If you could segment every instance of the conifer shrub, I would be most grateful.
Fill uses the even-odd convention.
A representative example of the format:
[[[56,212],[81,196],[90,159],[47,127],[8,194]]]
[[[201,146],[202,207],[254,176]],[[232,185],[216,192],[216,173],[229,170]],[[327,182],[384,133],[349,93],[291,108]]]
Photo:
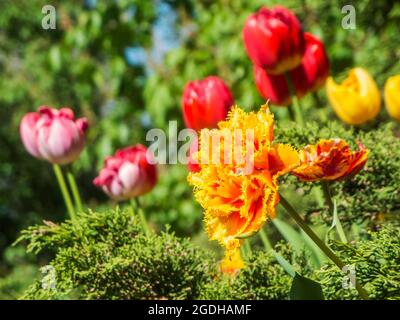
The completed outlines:
[[[332,248],[348,266],[354,266],[356,271],[355,277],[368,292],[371,299],[400,299],[400,266],[398,262],[400,255],[400,228],[390,225],[377,232],[369,232],[369,239],[349,244],[338,242],[331,243]],[[246,262],[246,267],[240,271],[236,277],[220,277],[216,280],[205,285],[201,292],[201,297],[207,299],[288,299],[292,279],[277,262],[271,252],[257,251]],[[326,263],[320,269],[312,270],[308,261],[307,256],[303,254],[295,255],[287,244],[280,244],[274,249],[293,265],[296,271],[302,275],[320,283],[322,287],[325,299],[331,300],[354,299],[361,299],[354,288],[344,287],[344,283],[350,285],[350,279],[331,262]]]
[[[350,266],[354,266],[356,271],[355,275],[357,280],[369,293],[370,299],[385,299],[396,300],[400,299],[400,266],[399,262],[400,252],[400,228],[394,226],[388,225],[378,232],[369,232],[370,239],[361,241],[355,244],[346,244],[339,242],[335,242],[331,247],[340,254],[343,260]],[[340,272],[336,266],[330,262],[315,272],[315,277],[321,284],[326,299],[360,299],[355,289],[350,290],[343,288],[344,281],[349,284],[348,280],[344,278],[344,273]]]
[[[47,222],[43,225],[33,226],[24,231],[17,242],[26,244],[29,252],[38,254],[51,251],[54,257],[47,266],[49,273],[39,277],[20,298],[25,299],[288,299],[292,279],[277,261],[272,252],[256,251],[244,260],[246,265],[235,277],[219,273],[218,260],[214,255],[198,247],[185,238],[179,238],[168,231],[157,234],[146,235],[136,215],[129,209],[122,210],[118,208],[101,212],[91,212],[83,213],[73,222],[69,221],[59,224]],[[369,238],[350,244],[332,242],[332,248],[347,264],[355,266],[357,279],[369,292],[372,299],[400,299],[400,267],[397,260],[400,255],[400,226],[387,225],[379,231],[369,233]],[[288,244],[278,243],[274,250],[291,263],[298,273],[321,283],[326,299],[358,299],[357,291],[343,288],[345,274],[331,263],[326,263],[319,269],[313,269],[306,254],[295,253]],[[1,287],[13,286],[13,283],[2,283]],[[54,272],[53,280],[50,272]]]
[[[39,279],[28,291],[23,298],[32,298],[59,299],[68,298],[91,299],[192,299],[199,295],[199,287],[214,276],[214,269],[213,260],[209,253],[191,244],[188,239],[181,239],[168,232],[163,232],[159,235],[154,234],[146,235],[143,231],[135,214],[129,209],[124,210],[117,209],[100,212],[89,212],[80,215],[74,222],[68,221],[59,225],[48,222],[44,225],[29,227],[17,241],[27,243],[28,251],[38,253],[50,249],[54,252],[55,256],[49,265],[55,270],[55,288],[43,288],[43,279]]]
[[[347,141],[353,149],[357,148],[356,141],[361,141],[369,150],[368,160],[363,170],[353,178],[345,181],[332,183],[333,195],[337,202],[337,208],[341,223],[348,226],[353,223],[359,224],[366,221],[370,223],[374,221],[382,222],[384,220],[399,221],[400,201],[400,138],[394,135],[393,125],[387,124],[369,132],[348,128],[337,122],[332,122],[325,124],[319,124],[315,122],[311,122],[302,127],[291,124],[276,128],[277,135],[276,140],[285,143],[290,143],[300,149],[309,144],[315,144],[320,139],[341,138]],[[333,219],[326,207],[321,207],[316,202],[308,204],[308,213],[318,213],[323,220],[330,224]],[[317,184],[302,182],[292,176],[288,176],[286,182],[307,194]]]
[[[292,279],[279,264],[271,252],[267,252],[258,250],[253,252],[251,256],[246,259],[246,266],[234,277],[227,275],[220,275],[215,280],[205,284],[201,291],[200,299],[230,299],[239,300],[254,299],[277,300],[288,299],[289,292]],[[290,261],[295,262],[293,253],[289,246],[285,244],[279,243],[275,249],[283,256]]]

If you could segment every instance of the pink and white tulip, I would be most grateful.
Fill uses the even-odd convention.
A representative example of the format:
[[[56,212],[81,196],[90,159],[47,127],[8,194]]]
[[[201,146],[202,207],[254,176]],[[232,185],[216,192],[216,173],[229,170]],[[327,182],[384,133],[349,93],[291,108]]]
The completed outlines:
[[[144,194],[150,191],[156,183],[157,179],[157,175],[156,166],[148,161],[152,156],[144,146],[139,144],[135,146],[124,148],[117,151],[114,156],[107,157],[103,168],[93,182],[96,186],[101,187],[113,200],[127,200]]]
[[[86,118],[75,119],[73,111],[69,108],[62,108],[59,110],[45,106],[38,108],[38,112],[31,112],[26,114],[22,119],[20,125],[20,135],[23,143],[27,151],[34,157],[48,161],[51,163],[64,165],[75,161],[79,156],[85,145],[85,133],[88,127],[88,123]]]

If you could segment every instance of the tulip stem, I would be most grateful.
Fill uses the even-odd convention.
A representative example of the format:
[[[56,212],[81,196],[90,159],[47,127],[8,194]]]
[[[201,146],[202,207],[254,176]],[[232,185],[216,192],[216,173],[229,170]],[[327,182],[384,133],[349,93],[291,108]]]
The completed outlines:
[[[314,232],[305,222],[300,215],[282,195],[280,195],[280,204],[284,207],[291,217],[295,220],[298,225],[314,242],[338,267],[341,271],[346,266],[344,262],[327,246],[325,244]],[[361,297],[365,300],[369,300],[369,296],[367,292],[359,283],[356,278],[355,283],[356,289]]]
[[[53,164],[53,169],[55,173],[61,192],[68,212],[71,219],[72,220],[76,219],[75,213],[70,195],[68,191],[62,171],[59,165],[57,164]]]
[[[330,216],[332,217],[334,225],[336,226],[336,229],[339,235],[340,239],[343,243],[348,243],[345,233],[337,215],[336,208],[335,204],[334,204],[330,187],[330,182],[326,180],[322,180],[321,182],[323,191],[324,191],[324,196],[327,203],[329,207]]]
[[[296,115],[295,111],[293,107],[293,104],[292,103],[288,105],[288,109],[289,117],[291,121],[296,122]]]
[[[76,208],[78,212],[82,212],[83,210],[81,199],[74,175],[68,170],[67,173],[67,179],[69,183],[70,188],[72,192],[73,197],[75,202]]]
[[[150,229],[147,222],[145,217],[144,212],[141,205],[138,197],[134,197],[132,202],[134,203],[134,206],[137,211],[138,215],[144,231],[146,235],[149,235],[150,233]]]
[[[295,111],[294,112],[296,118],[296,122],[302,127],[304,126],[304,122],[303,118],[302,111],[298,97],[297,97],[293,82],[289,73],[285,73],[285,77],[290,94],[292,98],[292,105],[289,107],[289,113]],[[294,109],[290,112],[290,107]]]
[[[272,250],[272,246],[263,228],[261,228],[259,232],[259,235],[262,242],[266,251],[268,251]]]
[[[322,180],[321,182],[325,200],[329,207],[329,210],[332,216],[333,216],[334,208],[330,186],[329,182],[325,180]]]
[[[246,258],[249,258],[251,256],[252,252],[251,246],[249,240],[250,239],[245,239],[244,242],[244,251]]]
[[[320,98],[317,92],[313,92],[312,95],[317,109],[318,108],[320,109],[324,107]]]

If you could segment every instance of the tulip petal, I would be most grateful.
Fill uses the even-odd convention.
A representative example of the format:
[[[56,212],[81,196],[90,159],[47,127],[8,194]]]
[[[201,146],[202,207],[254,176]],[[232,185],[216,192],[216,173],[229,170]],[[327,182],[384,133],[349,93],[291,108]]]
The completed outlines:
[[[141,185],[139,184],[144,182],[145,181],[140,181],[141,176],[140,174],[140,170],[138,166],[138,165],[130,163],[131,162],[126,162],[121,165],[121,166],[118,173],[119,180],[121,181],[124,188],[125,189],[132,190]]]
[[[28,152],[35,157],[42,158],[42,156],[39,150],[38,144],[37,129],[37,123],[40,118],[40,114],[31,112],[25,115],[22,120],[20,126],[20,134],[24,145]]]

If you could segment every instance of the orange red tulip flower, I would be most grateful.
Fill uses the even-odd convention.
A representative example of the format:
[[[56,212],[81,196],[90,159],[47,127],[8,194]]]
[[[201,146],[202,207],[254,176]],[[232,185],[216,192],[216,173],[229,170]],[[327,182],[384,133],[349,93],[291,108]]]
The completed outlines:
[[[333,139],[329,140],[320,140],[319,144],[306,146],[300,153],[301,165],[293,170],[293,174],[303,181],[314,181],[325,180],[336,181],[351,177],[358,173],[364,166],[368,158],[368,150],[360,143],[358,144],[359,150],[355,152],[351,151],[350,147],[343,139]]]
[[[257,232],[268,218],[271,219],[275,217],[275,208],[279,201],[278,186],[278,177],[290,171],[299,164],[298,152],[289,145],[273,143],[273,131],[274,121],[273,116],[269,111],[268,106],[264,105],[257,113],[253,112],[247,113],[238,107],[234,107],[228,116],[227,120],[219,123],[217,129],[209,130],[205,129],[201,131],[199,150],[195,155],[199,163],[200,171],[195,173],[190,173],[188,179],[190,184],[194,186],[194,193],[197,200],[205,210],[205,222],[207,231],[211,240],[217,240],[226,248],[228,256],[240,247],[240,236]],[[253,151],[251,157],[244,157],[245,161],[238,160],[233,155],[238,149],[240,154],[243,154],[250,144]],[[222,143],[210,143],[210,139],[217,136]],[[214,157],[211,161],[203,162],[210,154]],[[252,171],[246,171],[250,161],[252,167]],[[226,162],[227,150],[231,155]],[[239,135],[247,139],[234,139]],[[245,134],[249,132],[253,133],[249,137]]]

